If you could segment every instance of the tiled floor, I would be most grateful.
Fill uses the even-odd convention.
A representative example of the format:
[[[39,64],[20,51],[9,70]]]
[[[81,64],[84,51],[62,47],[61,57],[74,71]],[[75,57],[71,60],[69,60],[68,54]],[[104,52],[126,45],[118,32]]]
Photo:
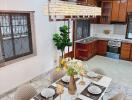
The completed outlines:
[[[110,91],[112,92],[106,94],[106,98],[107,98],[114,95],[121,89],[124,91],[127,96],[129,96],[130,99],[126,99],[128,100],[132,100],[132,89],[128,88],[131,87],[132,87],[132,62],[130,62],[122,60],[116,60],[109,58],[100,56],[96,56],[91,59],[85,62],[88,64],[88,69],[96,68],[100,68],[104,70],[107,75],[108,76],[112,78],[115,83],[110,86],[110,88],[114,91]],[[50,84],[49,79],[50,74],[49,76],[50,71],[49,73],[48,71],[48,75],[46,72],[44,75],[41,75],[29,82],[27,83],[31,84],[39,93],[41,91],[43,87],[48,86],[46,85]],[[14,91],[10,93],[5,95],[2,99],[1,97],[0,100],[14,100],[14,97],[15,91]],[[109,99],[105,99],[103,100],[107,100]]]
[[[85,62],[89,65],[88,66],[89,69],[96,68],[96,67],[99,68],[103,69],[107,75],[108,76],[112,78],[114,82],[116,82],[122,84],[129,85],[127,86],[132,87],[132,62],[127,61],[123,60],[117,60],[105,57],[100,56],[96,56],[91,59]]]

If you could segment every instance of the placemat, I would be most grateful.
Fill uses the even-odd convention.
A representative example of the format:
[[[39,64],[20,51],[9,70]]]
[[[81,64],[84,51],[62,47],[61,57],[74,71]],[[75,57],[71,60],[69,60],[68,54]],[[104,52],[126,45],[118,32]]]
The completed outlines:
[[[94,100],[98,100],[106,88],[106,87],[101,86],[91,82],[81,93],[81,94]],[[89,93],[87,89],[89,89],[87,88],[94,85],[95,86],[99,86],[97,87],[101,88],[102,92],[99,94],[93,94]]]
[[[63,79],[61,79],[55,83],[58,84],[63,84],[64,87],[68,88],[69,82],[65,82],[61,80]],[[80,78],[75,78],[75,81],[78,81],[79,79]]]
[[[87,74],[85,77],[97,82],[98,81],[104,76],[101,75],[96,76],[98,77],[89,77]]]
[[[40,92],[38,95],[33,98],[33,99],[38,100],[48,100],[50,98],[46,98],[40,95],[42,94]],[[51,88],[55,90],[56,92],[56,87],[55,87],[51,85],[52,86],[47,87],[50,88]],[[55,99],[58,95],[55,91],[55,96],[54,94],[53,99]]]

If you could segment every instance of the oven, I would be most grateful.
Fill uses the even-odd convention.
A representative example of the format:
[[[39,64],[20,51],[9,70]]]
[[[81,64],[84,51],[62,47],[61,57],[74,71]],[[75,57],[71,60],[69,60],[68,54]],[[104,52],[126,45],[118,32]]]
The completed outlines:
[[[108,48],[107,52],[119,54],[120,52],[120,47],[116,46],[108,46]]]
[[[108,42],[107,55],[105,56],[115,59],[119,59],[120,55],[121,41],[122,40],[113,39],[115,40],[109,40]]]

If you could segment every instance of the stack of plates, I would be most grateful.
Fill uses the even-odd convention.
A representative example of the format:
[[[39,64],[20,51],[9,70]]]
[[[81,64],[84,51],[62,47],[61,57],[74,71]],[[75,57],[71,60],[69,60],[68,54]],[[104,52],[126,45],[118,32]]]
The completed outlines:
[[[88,72],[87,75],[92,78],[96,78],[98,75],[99,74],[95,74],[97,73],[90,71],[92,72]]]
[[[46,98],[49,98],[55,95],[55,90],[50,88],[45,88],[41,91],[41,95]]]
[[[63,78],[62,76],[62,81],[67,83],[70,82],[70,76],[64,76]]]
[[[88,92],[92,94],[100,94],[102,91],[100,87],[96,86],[92,86],[88,87]]]

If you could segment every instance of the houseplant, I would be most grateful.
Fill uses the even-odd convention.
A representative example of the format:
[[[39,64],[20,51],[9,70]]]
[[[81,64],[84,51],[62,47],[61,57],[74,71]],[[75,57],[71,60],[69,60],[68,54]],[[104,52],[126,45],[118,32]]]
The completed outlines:
[[[64,57],[64,53],[66,45],[67,46],[71,46],[72,45],[72,41],[71,43],[69,37],[69,31],[68,33],[69,27],[65,25],[64,25],[60,27],[59,30],[61,32],[57,33],[54,33],[53,36],[53,40],[55,44],[55,45],[59,51],[60,49],[61,51],[62,55],[62,59]]]

